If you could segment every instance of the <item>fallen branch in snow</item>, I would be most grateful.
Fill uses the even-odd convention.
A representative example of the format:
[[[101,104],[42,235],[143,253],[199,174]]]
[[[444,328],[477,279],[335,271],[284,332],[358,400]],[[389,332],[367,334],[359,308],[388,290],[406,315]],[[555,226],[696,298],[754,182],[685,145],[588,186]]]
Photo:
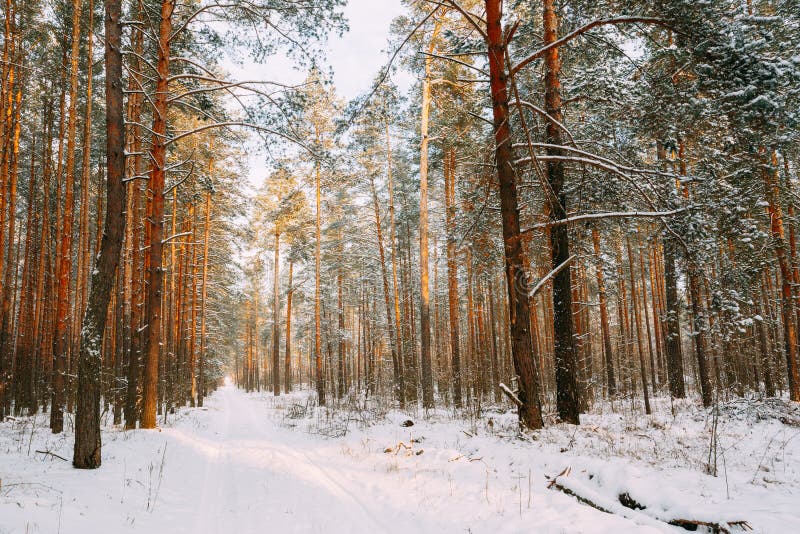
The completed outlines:
[[[576,480],[567,478],[571,472],[571,468],[567,467],[550,481],[547,488],[554,489],[573,497],[580,502],[605,513],[621,516],[642,525],[653,526],[662,530],[665,524],[680,527],[688,531],[695,531],[701,526],[709,528],[715,534],[731,534],[730,528],[738,528],[744,531],[753,530],[747,521],[740,520],[715,522],[680,518],[667,519],[643,512],[647,507],[637,501],[627,492],[618,495],[616,499],[610,498],[582,484]]]
[[[512,390],[508,386],[501,382],[499,386],[502,392],[513,402],[518,406],[522,406],[522,402]]]
[[[69,461],[68,459],[61,456],[50,451],[36,450],[35,453],[43,454],[48,455],[55,457],[64,461]]]
[[[671,525],[680,527],[688,531],[696,531],[699,526],[710,528],[713,533],[718,534],[730,534],[731,531],[720,523],[716,522],[710,522],[695,520],[679,519],[675,519],[668,522]],[[730,527],[736,527],[740,528],[744,531],[751,531],[754,529],[745,521],[730,521],[725,523]]]

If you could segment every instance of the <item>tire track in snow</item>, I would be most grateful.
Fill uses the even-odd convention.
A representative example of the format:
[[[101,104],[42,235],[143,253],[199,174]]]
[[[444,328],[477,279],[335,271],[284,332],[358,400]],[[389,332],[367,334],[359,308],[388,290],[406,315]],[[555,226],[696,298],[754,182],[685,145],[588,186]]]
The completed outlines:
[[[230,405],[227,395],[221,395],[224,405],[221,411],[224,415],[223,423],[216,429],[208,428],[211,440],[217,443],[215,454],[206,460],[204,472],[201,496],[198,509],[200,513],[195,523],[195,531],[209,534],[221,532],[219,522],[221,511],[218,505],[220,501],[219,497],[222,490],[221,478],[221,466],[222,450],[225,439],[230,431]],[[208,419],[216,419],[209,416],[210,406],[205,413]]]
[[[308,478],[323,482],[322,486],[332,494],[349,503],[379,532],[392,532],[363,501],[357,497],[355,489],[349,488],[332,476],[329,468],[322,467],[304,452],[291,449],[284,445],[278,445],[273,434],[269,436],[265,429],[268,422],[259,418],[255,408],[256,404],[253,400],[244,397],[239,391],[236,399],[241,405],[241,412],[245,412],[250,423],[250,428],[254,429],[253,433],[262,438],[266,446],[273,454],[283,457],[284,461],[293,469],[305,470],[309,474]]]

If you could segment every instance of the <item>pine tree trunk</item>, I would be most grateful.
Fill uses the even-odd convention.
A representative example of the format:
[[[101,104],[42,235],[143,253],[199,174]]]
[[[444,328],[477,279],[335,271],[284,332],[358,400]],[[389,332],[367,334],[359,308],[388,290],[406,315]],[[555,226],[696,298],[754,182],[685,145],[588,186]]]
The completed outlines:
[[[445,169],[444,173],[445,185],[445,199],[447,242],[446,254],[447,258],[448,298],[451,358],[451,373],[453,393],[453,402],[456,408],[462,407],[462,393],[459,318],[458,270],[455,228],[455,151],[452,147],[445,151]]]
[[[606,378],[608,395],[612,397],[616,395],[617,389],[613,363],[614,359],[609,326],[608,309],[602,260],[600,246],[600,239],[599,232],[596,227],[592,227],[592,234],[593,244],[596,263],[595,269],[599,303],[601,324],[601,331],[605,356]]]
[[[490,83],[495,141],[495,157],[498,173],[507,285],[509,296],[512,356],[516,373],[519,378],[519,416],[521,424],[529,428],[541,428],[543,424],[539,396],[539,386],[532,351],[530,327],[530,314],[527,294],[528,282],[520,233],[519,211],[511,145],[511,135],[508,105],[507,76],[505,69],[506,47],[502,26],[502,0],[485,0],[488,43],[488,56],[490,71]]]
[[[68,335],[70,280],[72,261],[72,239],[74,216],[74,200],[75,136],[77,113],[77,100],[82,0],[73,0],[72,45],[70,59],[70,100],[67,130],[67,154],[63,217],[59,222],[61,229],[61,238],[59,249],[58,288],[56,314],[56,327],[54,337],[54,364],[51,418],[51,429],[53,433],[60,433],[63,429],[63,412],[66,399],[66,376],[69,366],[68,361],[69,339]]]
[[[641,318],[639,307],[639,299],[637,295],[637,291],[633,253],[629,235],[626,235],[626,241],[629,264],[629,270],[631,297],[632,305],[636,326],[637,352],[639,361],[640,377],[642,384],[643,395],[645,407],[645,414],[652,414],[648,389],[647,373],[645,361],[643,341],[642,337]]]
[[[317,162],[315,171],[316,183],[316,231],[315,254],[315,370],[316,388],[318,400],[318,404],[323,407],[326,403],[323,369],[321,329],[321,296],[320,292],[321,262],[321,190],[320,164],[321,163]],[[317,141],[319,141],[319,133],[317,130],[316,135]]]
[[[762,303],[768,299],[765,289],[762,276],[761,290],[759,295],[754,299],[756,303],[755,311],[762,318],[758,322],[758,337],[761,360],[762,373],[764,378],[765,396],[770,397],[775,397],[775,388],[772,377],[771,360],[771,351],[768,339],[768,329],[766,323],[770,315]]]
[[[289,264],[286,318],[286,333],[285,350],[284,373],[284,391],[287,393],[291,392],[292,387],[291,368],[291,315],[292,311],[293,283],[293,263],[291,260]]]
[[[779,186],[777,176],[777,158],[774,150],[771,155],[771,160],[767,160],[766,155],[762,153],[761,171],[764,183],[766,196],[771,223],[770,229],[774,244],[774,248],[781,276],[781,305],[784,334],[784,348],[787,366],[789,393],[791,401],[800,402],[800,370],[798,366],[796,322],[793,307],[794,302],[792,285],[793,279],[785,247],[784,226],[779,194]]]
[[[419,218],[420,262],[420,306],[421,369],[422,381],[423,407],[429,409],[433,407],[433,385],[431,355],[429,267],[428,222],[428,168],[429,120],[431,101],[431,66],[432,58],[430,54],[435,50],[435,41],[441,27],[441,22],[437,21],[434,28],[425,62],[425,74],[422,87],[422,104],[420,126],[421,137],[420,162],[420,211]]]
[[[4,40],[3,51],[2,78],[0,82],[0,422],[9,413],[13,382],[13,365],[11,351],[5,348],[11,347],[9,318],[11,303],[11,272],[16,267],[13,261],[13,229],[15,218],[12,199],[7,207],[7,197],[10,191],[16,188],[16,173],[9,175],[13,149],[11,143],[15,135],[13,95],[16,71],[15,58],[16,37],[15,16],[16,7],[11,0],[7,0],[5,4]],[[11,236],[6,240],[6,223],[8,224]],[[7,240],[9,263],[5,263]],[[8,209],[8,221],[5,220]],[[16,194],[10,193],[13,199]]]
[[[78,399],[75,426],[75,439],[73,465],[78,468],[98,468],[101,462],[100,413],[101,347],[115,273],[119,265],[120,253],[125,230],[126,187],[123,180],[125,171],[121,36],[121,0],[105,0],[106,66],[106,114],[107,194],[105,228],[92,278],[87,310],[82,324],[78,376]]]
[[[685,385],[683,365],[682,346],[679,317],[675,248],[673,240],[665,237],[663,244],[663,254],[666,307],[665,312],[666,340],[665,345],[670,392],[673,398],[685,398]]]
[[[376,230],[384,294],[385,300],[387,323],[387,329],[392,360],[395,393],[401,405],[403,404],[401,368],[399,358],[392,316],[392,310],[391,297],[386,266],[382,235],[379,204],[378,198],[373,178],[371,177],[370,182],[376,225]]]
[[[565,422],[579,424],[579,411],[576,372],[576,356],[572,310],[570,269],[562,269],[553,279],[554,349],[556,372],[556,395],[558,415]],[[559,146],[563,144],[561,128],[555,121],[562,123],[562,108],[560,92],[560,61],[558,47],[553,47],[544,54],[545,72],[545,112],[554,119],[546,124],[546,136],[548,145]],[[557,223],[566,218],[567,198],[564,192],[564,166],[562,161],[547,161],[547,176],[550,189],[549,198],[549,215],[552,222]],[[559,224],[551,228],[550,239],[553,269],[557,268],[569,259],[569,238],[567,225]],[[558,40],[558,25],[554,0],[544,0],[543,9],[544,44],[550,44]],[[547,155],[560,156],[562,151],[557,148],[547,148]]]
[[[162,0],[159,33],[156,89],[154,99],[154,114],[151,156],[152,160],[149,187],[152,192],[152,211],[149,215],[148,226],[149,231],[148,250],[149,261],[147,295],[147,325],[144,355],[144,368],[141,427],[149,429],[155,428],[158,397],[160,346],[162,322],[162,301],[163,273],[162,264],[164,201],[164,184],[165,180],[167,119],[169,89],[168,84],[172,27],[172,17],[175,6],[175,0]]]
[[[345,324],[343,294],[343,271],[340,267],[337,271],[336,281],[337,285],[337,318],[338,328],[336,337],[337,341],[338,370],[337,371],[337,398],[342,398],[346,391],[346,371],[345,328]],[[343,250],[340,245],[339,255],[343,254]],[[340,234],[339,239],[340,244],[342,243],[342,238]]]
[[[392,160],[391,139],[388,120],[385,125],[387,156],[387,186],[389,197],[390,231],[389,235],[392,270],[392,280],[394,311],[394,324],[396,344],[398,356],[398,395],[401,409],[405,407],[406,397],[404,362],[405,349],[401,324],[401,316],[400,297],[397,267],[397,240],[395,220],[394,189],[392,167]]]
[[[274,253],[274,263],[273,276],[274,280],[273,295],[273,343],[272,366],[272,378],[273,394],[276,396],[280,395],[280,332],[279,328],[280,304],[280,296],[279,292],[280,284],[279,258],[280,242],[280,231],[276,228],[275,232]]]

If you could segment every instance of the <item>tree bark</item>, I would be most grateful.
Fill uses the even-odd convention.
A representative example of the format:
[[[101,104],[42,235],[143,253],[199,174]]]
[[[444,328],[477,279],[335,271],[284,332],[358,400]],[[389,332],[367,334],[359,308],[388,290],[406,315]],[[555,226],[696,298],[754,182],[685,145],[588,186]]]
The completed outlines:
[[[60,433],[63,429],[63,411],[66,398],[66,374],[68,370],[68,361],[69,339],[68,335],[70,280],[72,261],[72,234],[74,218],[74,181],[77,99],[82,0],[73,0],[72,45],[70,59],[70,100],[67,130],[67,154],[63,217],[61,221],[61,239],[59,250],[58,288],[56,314],[56,326],[54,338],[54,362],[51,416],[51,429],[53,433]]]
[[[666,329],[665,346],[670,394],[675,398],[685,398],[685,383],[683,365],[682,346],[679,317],[675,247],[673,240],[665,237],[663,243],[663,265],[665,288],[665,297],[666,305],[664,322]]]
[[[387,154],[387,186],[389,197],[390,249],[392,269],[392,280],[394,311],[394,324],[398,358],[398,384],[399,390],[398,395],[401,409],[405,407],[406,394],[404,368],[404,350],[403,335],[401,325],[401,313],[397,266],[397,257],[398,253],[396,247],[397,242],[395,220],[394,191],[392,164],[391,138],[388,120],[385,127]]]
[[[272,376],[273,394],[276,396],[280,395],[280,342],[279,333],[280,298],[279,291],[280,286],[279,273],[279,261],[280,231],[276,228],[275,232],[274,255],[274,267],[273,274],[274,278],[273,297],[273,343],[272,366]]]
[[[92,277],[87,308],[82,327],[78,373],[78,395],[73,465],[77,468],[98,468],[101,463],[100,413],[101,347],[105,330],[107,314],[115,273],[118,269],[123,238],[125,233],[126,205],[126,187],[124,183],[125,168],[121,37],[122,33],[121,14],[121,0],[106,0],[105,5],[106,122],[107,196],[104,232]]]
[[[291,370],[291,321],[292,305],[293,289],[292,285],[293,271],[293,263],[291,260],[289,264],[286,318],[286,338],[285,345],[284,380],[284,390],[286,393],[290,393],[292,387]]]
[[[773,245],[781,276],[781,305],[784,334],[784,349],[787,365],[789,396],[792,401],[800,402],[800,371],[798,367],[797,342],[796,326],[793,305],[792,271],[787,257],[782,213],[779,194],[779,183],[777,177],[777,156],[773,150],[769,161],[762,148],[762,175],[771,223],[770,228],[773,240]]]
[[[147,288],[147,324],[144,363],[144,370],[141,427],[151,429],[156,427],[156,413],[158,397],[159,363],[161,349],[162,293],[163,282],[162,255],[164,203],[164,185],[165,181],[167,118],[169,89],[168,84],[172,27],[172,17],[175,6],[175,0],[162,0],[159,33],[156,89],[154,99],[154,114],[151,156],[152,160],[149,187],[152,192],[152,210],[148,222],[149,234],[149,284]]]
[[[502,0],[485,0],[486,11],[488,56],[490,71],[490,83],[495,141],[495,156],[499,183],[506,275],[509,301],[512,356],[516,373],[519,378],[519,416],[521,424],[529,428],[541,428],[543,424],[539,396],[539,388],[531,342],[530,319],[527,291],[528,283],[520,232],[518,202],[511,144],[511,135],[508,99],[506,64],[506,44],[502,27]]]
[[[455,151],[452,147],[445,151],[445,169],[444,173],[445,185],[445,198],[447,241],[446,253],[447,257],[448,298],[450,337],[452,386],[453,390],[453,402],[456,408],[462,407],[461,363],[460,348],[459,314],[458,274],[455,227]]]
[[[395,394],[398,397],[398,401],[402,404],[402,381],[400,364],[392,316],[392,310],[391,297],[385,260],[385,256],[383,244],[379,204],[378,198],[373,178],[371,177],[370,182],[376,225],[376,229],[383,286],[385,301],[387,321],[387,329],[392,359]]]
[[[627,251],[629,263],[629,276],[631,287],[631,298],[634,315],[634,320],[636,324],[637,351],[639,362],[640,374],[646,415],[652,414],[651,409],[648,388],[647,372],[645,361],[642,331],[641,324],[641,316],[639,308],[639,299],[637,295],[637,287],[635,273],[635,267],[632,248],[629,234],[626,238]]]
[[[565,422],[579,424],[579,410],[576,371],[576,356],[572,310],[570,269],[563,269],[553,277],[554,351],[556,371],[556,395],[558,415]],[[547,144],[558,147],[563,144],[561,127],[557,124],[563,121],[561,96],[559,47],[553,46],[545,52],[545,112],[554,119],[547,122],[546,129]],[[563,162],[559,160],[547,161],[546,169],[549,187],[549,214],[551,223],[556,223],[567,218],[567,197],[563,190],[565,174]],[[552,268],[556,269],[569,258],[569,237],[567,225],[557,224],[550,231]],[[555,43],[558,38],[558,25],[554,0],[543,0],[543,15],[544,41],[545,46]],[[559,157],[562,153],[560,149],[549,147],[546,154]]]
[[[429,409],[433,407],[433,385],[431,355],[429,265],[428,224],[428,170],[429,120],[431,101],[431,68],[432,58],[430,54],[435,50],[435,41],[442,25],[438,20],[435,25],[428,49],[429,54],[425,58],[425,75],[422,85],[422,104],[420,126],[421,139],[420,160],[420,204],[419,227],[420,253],[420,325],[423,407]]]
[[[596,262],[595,267],[597,284],[601,324],[601,331],[605,356],[606,376],[608,395],[614,397],[617,392],[616,382],[613,363],[614,361],[614,355],[610,333],[606,292],[602,260],[600,248],[600,239],[599,232],[595,226],[591,229],[592,235],[595,258]]]
[[[202,407],[206,391],[205,367],[206,353],[206,319],[207,297],[208,264],[211,218],[211,190],[206,190],[205,201],[204,250],[201,289],[201,320],[200,347],[198,359],[198,370],[196,390],[197,400],[197,406]]]
[[[315,254],[315,364],[315,370],[316,388],[318,400],[318,405],[323,406],[326,404],[324,383],[321,335],[321,299],[320,288],[321,266],[321,190],[320,164],[318,161],[315,166],[316,190],[316,231]],[[319,143],[319,131],[317,129],[316,136]]]

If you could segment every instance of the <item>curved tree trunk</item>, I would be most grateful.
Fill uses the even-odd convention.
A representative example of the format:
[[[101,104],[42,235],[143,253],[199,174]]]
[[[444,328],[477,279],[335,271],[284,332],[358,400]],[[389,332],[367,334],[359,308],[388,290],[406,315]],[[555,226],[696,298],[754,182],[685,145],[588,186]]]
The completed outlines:
[[[105,0],[106,66],[106,121],[107,195],[105,227],[92,277],[87,308],[82,327],[78,371],[78,390],[73,465],[78,468],[98,468],[101,463],[100,408],[100,385],[102,361],[101,351],[108,309],[115,273],[118,269],[123,238],[125,233],[126,205],[126,187],[123,181],[125,169],[121,37],[122,33],[121,14],[121,0]]]

